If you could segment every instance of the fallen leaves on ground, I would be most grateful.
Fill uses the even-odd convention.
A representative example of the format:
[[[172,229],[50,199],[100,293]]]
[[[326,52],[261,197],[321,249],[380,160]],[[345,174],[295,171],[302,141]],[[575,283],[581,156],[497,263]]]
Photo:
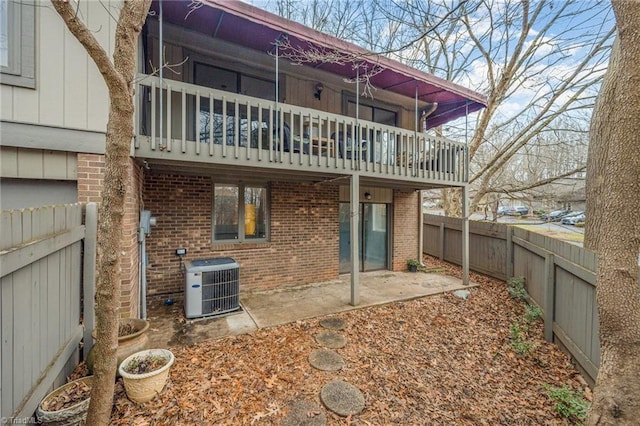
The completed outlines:
[[[509,298],[504,282],[472,273],[472,280],[481,286],[471,289],[468,301],[446,294],[356,310],[335,315],[347,321],[347,328],[341,332],[347,339],[346,347],[335,350],[345,359],[345,367],[337,372],[319,371],[310,366],[307,357],[318,346],[313,337],[323,330],[317,318],[257,331],[252,333],[174,349],[176,360],[164,391],[152,401],[139,405],[128,400],[120,381],[117,385],[111,423],[117,425],[176,425],[213,424],[218,425],[279,424],[287,413],[287,406],[297,400],[306,400],[322,406],[319,397],[321,388],[331,380],[342,379],[359,388],[366,397],[366,407],[360,415],[343,418],[327,411],[327,422],[331,425],[378,425],[391,424],[414,425],[493,425],[497,424],[520,425],[564,424],[564,420],[557,416],[543,386],[547,384],[580,388],[582,382],[566,356],[555,346],[542,340],[542,323],[533,324],[528,335],[533,341],[534,350],[523,356],[515,354],[510,346],[510,323],[523,317],[524,307]],[[460,268],[426,257],[427,266],[443,268],[448,275],[460,276]]]
[[[65,389],[50,399],[43,401],[41,407],[43,410],[52,412],[57,411],[71,407],[84,401],[90,397],[91,387],[89,384],[82,382],[77,382],[72,384],[71,384]]]

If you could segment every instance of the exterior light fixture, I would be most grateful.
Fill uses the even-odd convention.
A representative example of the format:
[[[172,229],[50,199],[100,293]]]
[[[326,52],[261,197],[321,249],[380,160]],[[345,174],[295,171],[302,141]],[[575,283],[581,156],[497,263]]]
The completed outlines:
[[[314,97],[319,100],[321,99],[321,94],[324,88],[323,84],[321,83],[316,83]]]

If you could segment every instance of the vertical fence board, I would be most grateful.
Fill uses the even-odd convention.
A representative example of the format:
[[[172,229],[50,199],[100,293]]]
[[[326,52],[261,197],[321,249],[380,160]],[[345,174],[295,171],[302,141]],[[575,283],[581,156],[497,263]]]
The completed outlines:
[[[45,259],[41,259],[37,262],[40,275],[40,280],[41,284],[39,288],[40,300],[42,300],[39,321],[39,327],[42,338],[39,343],[41,345],[46,345],[45,348],[41,348],[38,352],[40,353],[40,366],[47,365],[50,358],[51,347],[50,349],[47,344],[49,337],[49,327],[54,326],[49,323],[49,311],[57,309],[48,302],[48,262],[46,258]]]
[[[40,288],[42,285],[40,269],[40,262],[33,262],[31,266],[30,299],[31,303],[30,309],[31,309],[30,325],[31,333],[31,341],[29,349],[32,374],[31,375],[33,380],[37,380],[41,372],[41,352],[38,347],[41,341],[41,331],[39,327],[40,323],[41,309],[41,303],[46,304],[46,299],[41,302],[40,293]]]
[[[14,308],[12,322],[13,320],[13,364],[14,406],[19,403],[23,394],[29,389],[25,387],[31,382],[30,369],[25,359],[28,354],[27,344],[30,340],[30,320],[29,315],[30,311],[29,306],[30,287],[27,285],[30,281],[30,267],[27,267],[13,273],[13,302]]]
[[[2,307],[0,314],[1,338],[0,345],[1,343],[0,351],[2,354],[1,366],[2,376],[2,381],[1,385],[2,391],[2,398],[0,402],[3,413],[11,413],[13,405],[14,396],[13,375],[13,348],[14,344],[13,323],[13,275],[3,278],[0,282],[1,299]]]

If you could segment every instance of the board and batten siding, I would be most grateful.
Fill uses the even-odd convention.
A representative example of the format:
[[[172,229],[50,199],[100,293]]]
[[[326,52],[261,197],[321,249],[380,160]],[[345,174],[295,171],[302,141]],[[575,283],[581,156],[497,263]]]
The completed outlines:
[[[0,149],[0,178],[40,179],[73,180],[77,180],[77,155],[70,152],[19,148],[2,146]]]
[[[28,418],[33,414],[42,398],[55,387],[62,385],[79,360],[80,343],[84,337],[86,350],[91,344],[89,332],[93,329],[93,303],[82,304],[82,299],[93,300],[95,261],[95,237],[97,230],[97,205],[70,204],[40,208],[17,210],[4,210],[0,212],[0,338],[0,418]],[[82,317],[87,328],[82,326]]]
[[[36,88],[32,89],[0,84],[0,120],[6,121],[105,132],[109,105],[107,88],[97,68],[82,46],[68,30],[62,20],[50,4],[36,1],[35,16],[35,71]],[[78,2],[79,14],[94,36],[112,57],[116,23],[122,2],[118,0],[106,0],[100,2],[94,1]]]
[[[575,245],[520,228],[503,224],[470,221],[470,268],[475,271],[504,280],[520,276],[524,277],[527,290],[534,302],[544,310],[545,338],[556,343],[571,355],[589,383],[593,385],[597,376],[600,359],[599,326],[595,296],[596,282],[597,254]],[[424,214],[424,252],[452,263],[460,264],[459,254],[461,250],[461,219]]]

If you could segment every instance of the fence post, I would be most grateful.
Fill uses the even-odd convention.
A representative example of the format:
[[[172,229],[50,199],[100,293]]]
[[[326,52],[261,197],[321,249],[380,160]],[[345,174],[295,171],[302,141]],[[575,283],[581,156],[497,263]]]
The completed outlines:
[[[97,203],[87,203],[85,213],[85,231],[83,261],[83,309],[84,331],[83,342],[84,340],[83,354],[85,358],[93,345],[93,340],[91,333],[95,326],[95,294],[97,231]]]
[[[545,289],[544,298],[544,333],[545,339],[549,342],[553,342],[553,332],[555,296],[555,273],[554,254],[548,252],[545,256],[545,274],[544,291]]]
[[[506,228],[506,279],[508,280],[514,276],[514,259],[513,234],[513,227],[507,225]]]
[[[440,253],[439,258],[442,262],[444,260],[445,244],[445,223],[441,221],[440,225],[439,236],[439,245]]]

